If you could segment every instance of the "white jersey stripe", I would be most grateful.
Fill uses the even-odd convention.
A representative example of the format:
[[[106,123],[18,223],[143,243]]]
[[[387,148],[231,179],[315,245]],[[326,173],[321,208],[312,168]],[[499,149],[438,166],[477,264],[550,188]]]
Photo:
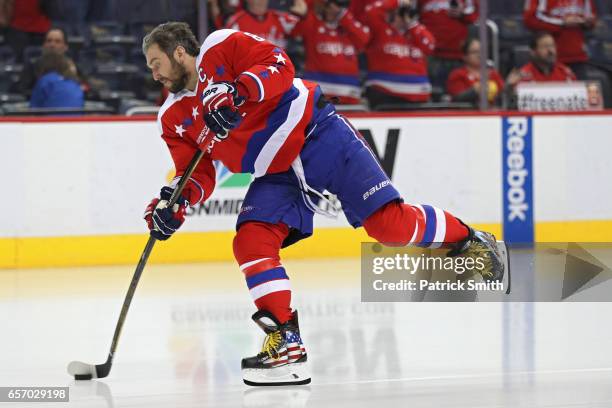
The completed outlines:
[[[250,293],[254,301],[262,297],[271,293],[280,291],[291,290],[290,283],[288,279],[280,279],[266,282],[254,287],[250,289]]]
[[[241,74],[244,74],[255,80],[259,90],[259,97],[258,102],[261,102],[264,98],[264,88],[262,83],[258,76],[248,71],[245,71]]]
[[[208,50],[224,41],[231,35],[237,32],[236,30],[228,29],[222,29],[213,32],[207,36],[202,45],[198,56],[196,62],[196,69],[200,67],[203,57]]]
[[[562,19],[549,16],[546,14],[547,6],[547,1],[545,0],[539,0],[539,2],[536,11],[536,17],[541,20],[547,23],[562,26],[564,23]]]
[[[409,245],[414,243],[415,240],[418,234],[419,229],[419,225],[418,222],[419,221],[415,222],[415,227],[413,235],[410,240],[409,243]]]
[[[358,86],[342,84],[332,83],[334,82],[317,81],[322,90],[325,94],[329,94],[333,95],[350,97],[359,98],[361,94],[361,88]]]
[[[308,90],[301,80],[297,78],[293,80],[293,85],[298,89],[299,95],[291,103],[287,118],[283,124],[278,127],[263,147],[255,161],[254,166],[254,177],[260,177],[266,174],[269,167],[279,151],[293,130],[302,119],[306,106],[309,94]]]
[[[266,257],[268,258],[263,258],[241,264],[239,267],[241,271],[243,271],[247,268],[266,260],[270,259],[272,258]]]
[[[376,79],[372,79],[365,82],[365,86],[377,85],[389,91],[394,93],[407,94],[426,94],[431,93],[432,87],[430,83],[416,84],[408,84],[404,83],[381,80]]]
[[[439,248],[444,241],[446,233],[446,218],[443,210],[436,207],[433,207],[436,217],[436,230],[433,242],[430,248]]]

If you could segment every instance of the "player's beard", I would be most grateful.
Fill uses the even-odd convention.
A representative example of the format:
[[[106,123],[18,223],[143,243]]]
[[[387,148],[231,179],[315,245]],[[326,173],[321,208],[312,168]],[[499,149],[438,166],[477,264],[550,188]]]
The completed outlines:
[[[183,66],[172,57],[170,58],[173,70],[176,75],[172,75],[177,79],[170,80],[170,85],[168,88],[170,92],[175,93],[179,92],[185,88],[189,79],[187,71]]]

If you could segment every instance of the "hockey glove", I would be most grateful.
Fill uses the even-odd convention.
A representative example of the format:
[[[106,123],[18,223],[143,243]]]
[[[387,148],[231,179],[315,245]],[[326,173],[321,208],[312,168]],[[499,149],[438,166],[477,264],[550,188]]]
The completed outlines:
[[[166,240],[184,223],[186,209],[190,204],[182,195],[172,209],[167,206],[174,189],[167,186],[161,189],[160,198],[154,198],[145,209],[144,218],[150,231],[151,236],[159,240]]]
[[[238,126],[241,120],[241,116],[236,108],[244,103],[245,98],[238,96],[236,85],[228,82],[218,82],[210,85],[204,92],[202,97],[203,109],[203,117],[206,124],[214,133],[221,137],[226,137],[229,130]]]

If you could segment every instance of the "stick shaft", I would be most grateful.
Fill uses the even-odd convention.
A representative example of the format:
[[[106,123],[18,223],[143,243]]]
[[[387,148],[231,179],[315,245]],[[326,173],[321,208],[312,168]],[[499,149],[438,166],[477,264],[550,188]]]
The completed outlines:
[[[149,236],[149,238],[138,263],[125,298],[123,304],[113,337],[108,358],[105,364],[105,369],[106,373],[102,376],[98,375],[99,379],[108,375],[121,333],[129,308],[144,268],[156,242],[155,237]],[[177,201],[191,175],[197,166],[204,153],[204,150],[198,150],[192,159],[189,165],[182,176],[169,201],[169,207],[172,207]]]

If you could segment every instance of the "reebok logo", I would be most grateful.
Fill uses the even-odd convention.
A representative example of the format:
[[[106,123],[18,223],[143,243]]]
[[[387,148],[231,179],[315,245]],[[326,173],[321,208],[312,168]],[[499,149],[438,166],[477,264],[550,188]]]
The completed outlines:
[[[529,125],[527,118],[515,117],[517,118],[508,118],[508,123],[506,147],[508,154],[506,159],[507,173],[506,181],[509,187],[507,191],[507,199],[509,204],[507,208],[507,218],[510,222],[515,220],[526,221],[526,213],[529,209],[526,199],[525,182],[528,176],[528,171],[525,167],[525,158],[524,154],[525,144],[525,137],[527,134]]]
[[[386,180],[384,181],[379,183],[371,188],[363,194],[363,198],[364,202],[366,200],[371,196],[383,188],[391,184],[390,180]]]

